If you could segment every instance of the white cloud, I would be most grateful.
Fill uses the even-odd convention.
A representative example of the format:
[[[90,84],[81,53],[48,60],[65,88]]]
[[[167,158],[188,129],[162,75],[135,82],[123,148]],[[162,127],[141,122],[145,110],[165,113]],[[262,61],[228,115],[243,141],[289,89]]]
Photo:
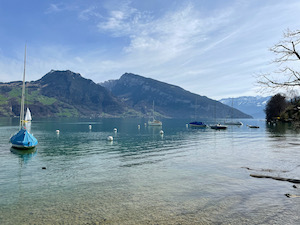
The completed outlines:
[[[93,18],[100,19],[98,18],[103,18],[103,16],[98,11],[97,7],[95,6],[90,6],[92,7],[88,7],[88,8],[83,10],[79,12],[79,19],[84,20],[90,20],[91,18],[95,19]]]
[[[165,3],[160,3],[151,9],[156,11],[146,11],[149,7],[141,7],[144,3],[132,1],[121,2],[108,0],[100,3],[91,1],[80,6],[76,4],[52,4],[49,8],[48,13],[61,12],[68,10],[69,19],[78,18],[80,22],[76,21],[69,26],[71,31],[75,23],[78,31],[77,42],[83,39],[81,46],[76,45],[72,46],[72,42],[57,45],[53,42],[57,46],[42,47],[33,54],[29,68],[35,68],[32,74],[42,75],[53,69],[69,69],[79,73],[97,82],[118,78],[125,72],[131,72],[181,86],[187,90],[212,97],[214,96],[225,97],[233,93],[253,91],[255,79],[253,74],[270,69],[269,63],[272,59],[268,49],[281,38],[282,32],[287,28],[293,29],[300,27],[300,23],[294,17],[300,5],[299,1],[292,1],[288,4],[283,2],[259,1],[232,0],[220,3],[204,3],[200,5],[199,1],[170,1],[167,7]],[[77,27],[82,25],[89,28],[83,31]]]

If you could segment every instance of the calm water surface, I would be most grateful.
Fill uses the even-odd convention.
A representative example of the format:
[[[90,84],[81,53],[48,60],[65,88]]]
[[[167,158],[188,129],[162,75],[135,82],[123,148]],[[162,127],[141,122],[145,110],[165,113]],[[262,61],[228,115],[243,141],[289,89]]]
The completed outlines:
[[[8,142],[11,135],[18,130],[18,119],[0,119],[0,224],[299,224],[300,198],[287,198],[284,194],[300,195],[300,184],[294,189],[292,183],[268,179],[251,178],[249,174],[259,174],[289,178],[300,179],[300,135],[287,124],[274,126],[265,124],[263,120],[243,120],[244,126],[230,126],[225,132],[208,129],[186,129],[187,120],[163,120],[164,136],[159,133],[161,128],[145,127],[143,119],[116,119],[82,120],[59,119],[35,120],[32,124],[31,131],[40,143],[34,151],[25,153],[13,150]],[[260,129],[250,129],[245,124],[259,125]],[[114,141],[109,143],[106,139],[108,135],[114,136]],[[60,135],[55,134],[56,129],[60,129]],[[90,131],[88,124],[93,124]],[[118,131],[114,132],[115,127]]]

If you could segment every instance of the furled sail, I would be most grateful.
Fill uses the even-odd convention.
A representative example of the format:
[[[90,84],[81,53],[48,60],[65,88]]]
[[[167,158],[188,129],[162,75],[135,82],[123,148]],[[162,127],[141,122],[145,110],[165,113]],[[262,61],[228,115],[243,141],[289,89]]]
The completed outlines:
[[[28,122],[32,120],[31,113],[28,107],[26,113],[25,117],[25,121]]]

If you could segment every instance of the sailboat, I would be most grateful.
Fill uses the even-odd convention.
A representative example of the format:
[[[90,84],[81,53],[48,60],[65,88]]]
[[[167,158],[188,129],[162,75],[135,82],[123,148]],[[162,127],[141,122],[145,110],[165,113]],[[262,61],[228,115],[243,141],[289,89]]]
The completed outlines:
[[[148,123],[149,126],[162,126],[162,122],[158,120],[157,121],[154,117],[154,102],[153,100],[153,104],[152,117],[152,121],[149,120]]]
[[[227,126],[225,125],[223,125],[219,123],[216,124],[212,125],[210,125],[211,130],[212,129],[219,130],[223,130],[227,129]],[[216,103],[215,101],[215,107],[214,112],[215,122],[216,120]]]
[[[239,121],[235,121],[232,119],[233,117],[233,100],[232,98],[231,112],[231,120],[227,121],[224,122],[225,125],[236,125],[240,126],[244,124],[243,123]]]
[[[195,121],[189,123],[189,127],[192,128],[206,128],[207,126],[206,124],[200,121],[197,121],[196,118],[197,101],[197,100],[196,98],[195,109],[195,114],[194,118],[195,116]]]
[[[25,76],[26,56],[26,44],[25,46],[24,66],[23,78],[22,89],[21,103],[20,118],[20,120],[19,131],[10,138],[10,142],[11,142],[13,148],[21,149],[25,150],[34,148],[38,143],[37,139],[26,129],[25,124],[24,112],[25,92]],[[27,119],[31,119],[31,114],[29,110],[30,116],[28,115]]]

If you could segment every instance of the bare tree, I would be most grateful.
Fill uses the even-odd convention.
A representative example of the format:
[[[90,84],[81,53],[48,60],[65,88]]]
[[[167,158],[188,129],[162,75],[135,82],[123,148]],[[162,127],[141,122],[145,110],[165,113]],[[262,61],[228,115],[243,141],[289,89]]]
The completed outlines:
[[[272,73],[268,74],[263,74],[259,75],[258,80],[258,84],[263,88],[267,87],[274,89],[280,89],[284,88],[290,90],[296,87],[300,87],[300,71],[296,69],[300,64],[300,30],[293,31],[287,30],[284,34],[283,38],[280,42],[276,44],[269,50],[277,56],[273,62],[278,66],[278,69]]]

